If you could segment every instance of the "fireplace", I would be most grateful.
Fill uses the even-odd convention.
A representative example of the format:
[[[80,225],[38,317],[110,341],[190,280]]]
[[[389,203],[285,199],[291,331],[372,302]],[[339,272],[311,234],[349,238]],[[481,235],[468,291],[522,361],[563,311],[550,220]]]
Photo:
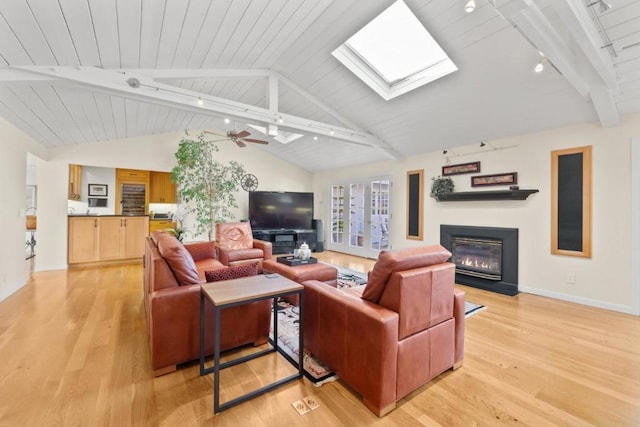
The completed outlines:
[[[450,261],[456,264],[456,283],[467,285],[508,295],[516,295],[518,291],[518,230],[512,228],[480,227],[449,225],[441,225],[441,244],[453,254]]]

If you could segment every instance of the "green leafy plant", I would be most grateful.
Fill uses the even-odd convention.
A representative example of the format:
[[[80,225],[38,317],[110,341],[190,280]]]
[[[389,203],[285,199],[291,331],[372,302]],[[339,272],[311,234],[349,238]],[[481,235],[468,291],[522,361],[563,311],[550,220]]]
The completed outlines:
[[[238,207],[235,195],[239,188],[241,177],[246,173],[242,165],[234,160],[225,165],[214,158],[219,150],[213,141],[206,140],[202,131],[193,139],[189,138],[189,134],[185,132],[186,136],[181,139],[178,150],[175,154],[177,163],[171,172],[173,181],[178,184],[177,193],[179,201],[186,212],[194,215],[196,221],[195,228],[196,234],[208,234],[209,240],[213,240],[215,222],[225,222],[235,218],[231,210]]]
[[[431,195],[436,196],[454,191],[454,185],[453,180],[449,177],[443,177],[440,176],[436,177],[432,177]]]
[[[186,230],[187,229],[182,226],[182,221],[178,220],[177,219],[175,228],[167,228],[163,230],[171,234],[177,238],[181,243],[186,234]]]

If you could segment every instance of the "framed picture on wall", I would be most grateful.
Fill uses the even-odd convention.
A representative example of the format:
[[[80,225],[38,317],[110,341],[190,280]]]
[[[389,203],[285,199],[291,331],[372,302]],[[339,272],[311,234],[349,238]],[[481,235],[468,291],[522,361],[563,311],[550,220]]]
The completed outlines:
[[[471,177],[471,187],[485,186],[506,185],[510,185],[517,184],[517,172],[506,173],[489,175],[477,176]]]
[[[476,173],[480,172],[480,161],[466,163],[462,164],[450,165],[442,166],[442,176],[457,175],[459,174]]]
[[[100,196],[104,197],[108,196],[108,185],[104,184],[88,184],[88,196]]]

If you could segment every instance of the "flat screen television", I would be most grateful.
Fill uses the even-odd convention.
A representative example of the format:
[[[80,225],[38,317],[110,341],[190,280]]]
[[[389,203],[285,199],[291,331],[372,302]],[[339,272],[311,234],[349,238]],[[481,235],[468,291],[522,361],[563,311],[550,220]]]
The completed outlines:
[[[283,192],[253,191],[249,193],[249,219],[252,229],[257,230],[289,229],[293,230],[312,229],[314,210],[314,202],[313,193],[301,192]]]

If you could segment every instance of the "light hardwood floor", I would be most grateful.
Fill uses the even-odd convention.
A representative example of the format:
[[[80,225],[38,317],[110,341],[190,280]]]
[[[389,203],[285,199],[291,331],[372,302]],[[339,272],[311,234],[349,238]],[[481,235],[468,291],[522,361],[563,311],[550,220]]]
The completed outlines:
[[[399,402],[398,408],[381,420],[367,410],[353,391],[339,381],[316,388],[306,379],[291,383],[215,416],[212,414],[212,376],[199,377],[197,362],[182,366],[174,373],[153,379],[151,372],[142,298],[142,269],[140,265],[35,273],[24,288],[0,303],[0,426],[60,425],[65,426],[189,426],[193,425],[268,426],[303,425],[320,426],[401,425],[450,426],[493,425],[550,426],[555,425],[640,426],[640,318],[526,294],[509,297],[465,287],[468,300],[486,305],[487,309],[467,320],[465,361],[461,370],[447,372]],[[291,371],[292,367],[277,356],[267,357],[223,371],[222,396],[223,400]],[[374,261],[325,252],[318,255],[321,259],[362,271],[368,270]],[[307,395],[313,395],[322,407],[301,417],[293,410],[290,403]]]

